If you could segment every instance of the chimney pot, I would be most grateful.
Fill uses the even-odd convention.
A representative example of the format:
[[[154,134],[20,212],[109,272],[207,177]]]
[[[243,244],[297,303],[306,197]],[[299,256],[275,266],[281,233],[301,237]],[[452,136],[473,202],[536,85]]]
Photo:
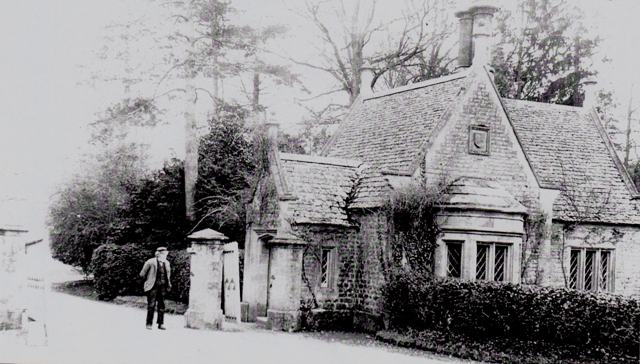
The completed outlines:
[[[455,14],[459,19],[460,34],[458,62],[459,67],[484,66],[490,64],[493,48],[494,36],[493,17],[498,8],[489,1],[471,1],[464,10],[459,11]]]
[[[373,91],[371,87],[371,83],[373,79],[374,75],[373,76],[373,71],[369,69],[366,69],[361,72],[360,79],[360,94],[364,98],[371,96],[373,93]]]

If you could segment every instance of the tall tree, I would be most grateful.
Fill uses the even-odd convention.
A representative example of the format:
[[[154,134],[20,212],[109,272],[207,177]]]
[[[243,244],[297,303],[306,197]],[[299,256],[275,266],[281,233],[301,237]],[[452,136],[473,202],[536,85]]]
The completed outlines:
[[[450,1],[440,0],[409,1],[397,25],[390,24],[390,31],[385,45],[371,56],[369,60],[374,74],[371,84],[373,88],[381,79],[385,88],[393,88],[445,75],[454,71],[455,57],[452,53],[455,44],[448,39],[455,33],[456,27],[451,17],[452,7]]]
[[[618,153],[623,150],[623,144],[620,139],[623,133],[620,127],[620,121],[616,112],[619,105],[613,91],[601,89],[597,92],[596,97],[595,109],[599,116],[604,128]]]
[[[498,21],[501,38],[494,62],[496,74],[495,80],[502,97],[579,106],[583,105],[585,95],[584,86],[594,83],[594,77],[597,73],[594,69],[591,60],[599,43],[598,37],[590,37],[582,21],[584,17],[578,10],[569,6],[566,0],[521,0],[515,13],[503,12]]]
[[[271,25],[252,29],[249,35],[250,50],[246,55],[248,60],[247,65],[249,72],[252,73],[250,98],[251,109],[254,114],[264,111],[265,107],[261,102],[261,96],[264,90],[264,77],[269,78],[277,85],[283,85],[289,87],[299,86],[304,91],[306,91],[302,85],[298,75],[291,71],[289,65],[279,64],[272,62],[268,62],[266,55],[270,54],[269,46],[272,41],[285,35],[287,31],[286,27],[279,25]]]
[[[337,87],[333,90],[323,93],[328,94],[340,92],[346,92],[349,98],[349,104],[352,104],[360,93],[362,75],[367,67],[365,49],[369,44],[374,34],[384,29],[384,25],[374,23],[376,11],[376,1],[364,5],[358,0],[352,8],[348,8],[342,0],[330,4],[325,1],[307,2],[305,11],[302,15],[314,25],[317,30],[322,45],[320,55],[319,62],[311,62],[293,61],[297,63],[327,73],[336,81]],[[339,28],[335,29],[329,25],[328,20],[337,17]]]
[[[94,249],[101,244],[118,242],[125,234],[129,223],[123,212],[130,202],[128,190],[144,177],[146,168],[140,157],[139,146],[134,144],[121,144],[113,148],[104,148],[85,162],[81,171],[60,188],[54,197],[49,212],[50,239],[53,257],[67,264],[83,268],[87,272]]]
[[[637,120],[634,116],[638,108],[634,104],[634,97],[633,95],[634,87],[632,83],[631,87],[629,99],[627,106],[626,115],[626,120],[624,152],[624,163],[625,167],[630,168],[630,154],[633,142],[632,137],[632,131],[633,127]]]

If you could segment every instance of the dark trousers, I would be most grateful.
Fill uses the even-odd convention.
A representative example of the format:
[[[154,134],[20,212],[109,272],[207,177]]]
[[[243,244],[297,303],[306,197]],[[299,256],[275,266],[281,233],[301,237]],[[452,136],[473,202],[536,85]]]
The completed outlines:
[[[146,325],[152,325],[153,321],[154,312],[157,306],[157,324],[162,325],[164,321],[165,303],[165,290],[157,287],[153,287],[152,289],[146,292],[147,298],[147,308]]]

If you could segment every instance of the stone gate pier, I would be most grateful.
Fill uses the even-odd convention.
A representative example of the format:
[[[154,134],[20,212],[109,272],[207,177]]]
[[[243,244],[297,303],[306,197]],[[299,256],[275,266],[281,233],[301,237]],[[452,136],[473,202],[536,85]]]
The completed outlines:
[[[221,307],[222,299],[222,284],[224,243],[229,239],[224,235],[212,229],[205,229],[188,236],[191,241],[190,251],[191,255],[191,276],[189,296],[189,307],[185,314],[186,327],[197,329],[211,329],[222,330],[224,321],[224,315]]]

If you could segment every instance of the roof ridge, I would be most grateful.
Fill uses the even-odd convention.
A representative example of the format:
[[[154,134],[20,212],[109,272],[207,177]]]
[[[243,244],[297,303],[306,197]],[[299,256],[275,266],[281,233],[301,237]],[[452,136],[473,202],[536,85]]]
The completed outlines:
[[[309,163],[330,165],[356,168],[362,164],[362,162],[356,160],[332,157],[320,156],[307,155],[288,153],[284,153],[280,152],[280,159],[284,160],[302,162]]]
[[[442,83],[448,82],[467,77],[470,71],[464,70],[448,75],[423,81],[378,92],[363,98],[363,102],[369,100],[404,92],[426,87],[431,86]]]
[[[512,98],[500,97],[504,100],[509,102],[511,101],[536,105],[542,105],[553,108],[568,109],[576,109],[584,112],[587,108],[580,106],[567,105],[552,103],[543,102],[527,100],[517,99]]]

